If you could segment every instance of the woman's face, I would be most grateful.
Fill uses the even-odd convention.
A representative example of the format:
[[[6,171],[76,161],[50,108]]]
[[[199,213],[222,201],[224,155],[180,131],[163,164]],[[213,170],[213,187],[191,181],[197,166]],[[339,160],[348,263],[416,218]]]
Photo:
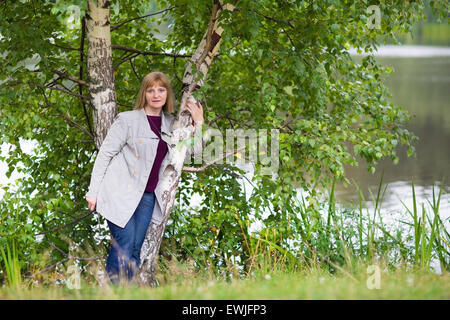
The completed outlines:
[[[164,105],[166,103],[167,95],[167,90],[166,88],[159,85],[160,84],[156,84],[151,87],[148,87],[146,91],[146,102],[147,106],[151,109],[155,111],[161,110],[161,109]]]

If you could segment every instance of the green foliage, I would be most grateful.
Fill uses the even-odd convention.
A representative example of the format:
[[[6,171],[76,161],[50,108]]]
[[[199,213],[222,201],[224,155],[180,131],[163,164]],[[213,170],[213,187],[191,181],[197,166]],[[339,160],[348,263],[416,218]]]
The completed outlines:
[[[187,205],[194,191],[204,197],[196,215],[182,207],[174,210],[167,234],[182,248],[183,255],[193,255],[197,260],[206,259],[218,267],[234,256],[239,256],[247,271],[251,270],[252,256],[257,242],[288,260],[292,258],[286,244],[300,234],[303,242],[311,248],[337,248],[336,258],[327,258],[339,264],[345,258],[345,239],[330,244],[322,231],[332,232],[331,223],[338,223],[332,215],[325,226],[319,218],[319,199],[322,190],[336,180],[345,179],[344,164],[357,165],[355,155],[367,160],[368,170],[374,172],[379,160],[387,156],[397,162],[396,147],[408,145],[408,155],[414,154],[415,136],[404,127],[410,116],[405,110],[388,102],[389,92],[380,80],[382,75],[392,71],[379,65],[371,55],[356,63],[346,50],[351,46],[370,53],[379,45],[380,36],[392,38],[396,31],[409,32],[414,23],[423,18],[423,4],[415,1],[377,1],[382,13],[381,29],[367,27],[367,7],[371,1],[324,0],[320,1],[258,1],[242,0],[237,3],[238,10],[222,13],[224,33],[219,55],[213,61],[207,82],[196,94],[205,100],[205,119],[216,119],[211,125],[223,131],[227,128],[276,129],[280,131],[280,167],[274,179],[255,171],[253,194],[247,199],[236,177],[240,177],[238,169],[230,166],[215,166],[202,173],[185,177],[194,183],[192,187],[182,184],[179,191]],[[66,250],[63,239],[70,239],[74,246],[93,248],[106,243],[107,230],[103,220],[88,212],[85,196],[96,152],[92,137],[93,125],[88,88],[59,76],[53,70],[87,81],[86,59],[87,41],[82,27],[87,8],[86,0],[30,1],[2,1],[0,8],[0,117],[1,143],[10,143],[13,149],[2,159],[8,166],[8,178],[15,169],[26,176],[17,180],[18,189],[6,185],[4,198],[0,203],[0,237],[14,237],[24,249],[23,260],[30,263],[53,244]],[[192,54],[202,38],[209,22],[211,1],[166,0],[141,2],[121,0],[111,3],[112,44],[148,52]],[[164,71],[170,76],[178,101],[181,93],[181,79],[187,62],[186,58],[161,55],[139,54],[113,49],[113,60],[116,94],[120,111],[131,110],[143,75],[154,70]],[[36,141],[35,154],[26,154],[21,148],[21,139]],[[252,222],[262,220],[265,225],[260,234],[251,236],[248,230]],[[309,192],[308,205],[296,203],[298,186]],[[61,261],[63,254],[52,248],[52,264]],[[170,10],[141,19],[134,19],[166,8]],[[433,1],[441,13],[445,8],[444,3]],[[304,246],[304,254],[311,257],[316,253]]]

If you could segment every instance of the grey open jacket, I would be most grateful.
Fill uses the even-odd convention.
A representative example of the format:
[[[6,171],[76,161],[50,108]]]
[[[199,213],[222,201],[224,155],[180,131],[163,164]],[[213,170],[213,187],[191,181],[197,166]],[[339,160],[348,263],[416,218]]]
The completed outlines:
[[[119,113],[114,120],[98,152],[92,171],[89,189],[85,196],[97,199],[96,211],[106,219],[123,228],[132,216],[144,193],[156,154],[159,138],[150,128],[145,110],[141,109],[128,111]],[[172,135],[172,126],[175,119],[173,115],[161,112],[161,137],[169,146]],[[156,198],[152,221],[158,225],[162,222],[160,182],[154,190]],[[188,148],[188,154],[200,155],[203,144],[200,138],[193,148]],[[159,182],[162,178],[162,174],[168,163],[171,147],[169,147],[166,155],[162,162],[159,173]],[[196,126],[195,135],[201,134],[201,128]]]

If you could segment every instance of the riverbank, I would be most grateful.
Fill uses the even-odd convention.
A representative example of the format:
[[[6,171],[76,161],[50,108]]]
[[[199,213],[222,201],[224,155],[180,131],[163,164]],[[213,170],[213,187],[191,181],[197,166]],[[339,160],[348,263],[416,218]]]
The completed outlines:
[[[134,286],[101,286],[85,283],[82,279],[79,289],[70,289],[65,285],[55,285],[16,289],[4,287],[0,289],[0,299],[35,299],[44,300],[48,299],[105,300],[115,299],[140,300],[244,300],[263,299],[267,300],[278,299],[294,300],[313,299],[317,300],[378,299],[386,300],[397,299],[406,299],[410,300],[423,299],[450,299],[450,278],[449,273],[437,274],[431,272],[407,270],[401,268],[394,270],[389,270],[381,265],[375,264],[362,266],[356,270],[342,270],[333,275],[321,269],[307,269],[293,273],[277,272],[259,273],[243,279],[225,281],[212,278],[205,275],[188,275],[184,273],[170,274],[170,281],[162,281],[159,287],[153,288]],[[160,278],[164,279],[164,274],[160,274]]]

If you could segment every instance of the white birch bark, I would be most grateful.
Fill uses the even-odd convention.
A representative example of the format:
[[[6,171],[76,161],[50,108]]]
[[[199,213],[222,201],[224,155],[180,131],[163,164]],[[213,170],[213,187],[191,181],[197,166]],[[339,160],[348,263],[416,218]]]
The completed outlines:
[[[87,60],[87,66],[89,81],[89,86],[90,102],[94,108],[93,115],[93,119],[95,131],[95,142],[97,149],[99,149],[117,113],[117,109],[112,61],[112,55],[110,31],[110,1],[106,0],[97,0],[98,7],[92,0],[88,0],[88,13],[86,16],[87,40],[88,53]]]

